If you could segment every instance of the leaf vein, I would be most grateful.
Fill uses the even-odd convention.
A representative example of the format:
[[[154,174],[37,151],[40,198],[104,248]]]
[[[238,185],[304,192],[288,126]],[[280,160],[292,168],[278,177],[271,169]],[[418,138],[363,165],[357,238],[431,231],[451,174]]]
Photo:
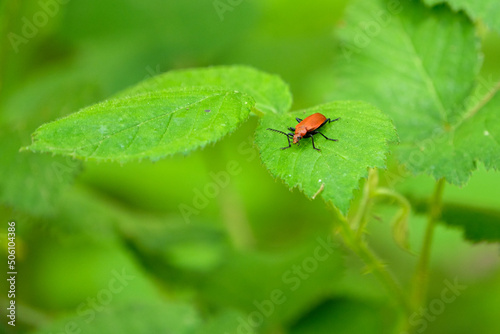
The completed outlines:
[[[403,23],[399,17],[400,26],[403,33],[402,34],[407,43],[407,46],[411,49],[410,52],[413,61],[416,67],[419,71],[425,83],[428,88],[431,95],[435,102],[444,121],[447,121],[447,116],[446,111],[443,104],[435,85],[428,71],[425,67],[418,53],[415,45],[409,33],[406,29]]]
[[[115,132],[108,135],[107,135],[98,141],[97,145],[99,146],[106,140],[118,134],[135,127],[138,127],[149,122],[160,118],[169,115],[173,115],[174,113],[193,105],[204,101],[215,96],[220,95],[220,93],[216,93],[190,103],[172,110],[170,110],[167,112],[148,119],[141,122],[125,128]],[[79,149],[87,147],[92,145],[94,144],[87,144],[89,145],[84,145],[76,147]],[[95,152],[94,150],[93,155]]]

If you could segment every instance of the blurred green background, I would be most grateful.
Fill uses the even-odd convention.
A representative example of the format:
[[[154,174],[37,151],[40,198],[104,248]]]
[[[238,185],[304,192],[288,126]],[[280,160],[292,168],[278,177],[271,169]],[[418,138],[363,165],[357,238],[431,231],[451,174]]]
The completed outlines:
[[[322,202],[306,200],[297,189],[291,192],[265,170],[252,143],[255,117],[221,142],[186,156],[175,156],[155,163],[141,162],[127,164],[84,162],[17,151],[31,142],[30,134],[40,125],[104,99],[144,79],[172,69],[227,64],[245,64],[279,75],[290,84],[296,109],[323,103],[335,79],[331,74],[340,53],[335,36],[347,1],[229,1],[91,0],[60,3],[55,0],[29,1],[6,0],[0,4],[2,39],[0,59],[0,187],[0,213],[2,245],[9,219],[17,222],[17,333],[77,333],[235,333],[390,333],[398,314],[381,285],[370,275],[363,275],[363,265],[340,245],[322,261],[309,261],[331,233],[335,216]],[[500,303],[500,245],[464,242],[461,230],[438,226],[433,249],[430,299],[439,298],[446,281],[457,280],[468,288],[438,316],[427,324],[426,333],[500,333],[498,314]],[[377,206],[377,217],[370,223],[370,242],[407,287],[417,258],[399,249],[391,237],[389,222],[396,209],[388,203]],[[466,188],[445,187],[445,203],[463,204],[500,211],[500,174],[479,168]],[[186,221],[178,207],[183,204],[192,206],[197,194],[214,183],[212,174],[226,171],[231,160],[241,169]],[[485,60],[481,75],[492,81],[500,79],[500,36],[490,32],[482,32]],[[434,181],[426,176],[405,179],[396,187],[416,201],[424,201],[432,191]],[[411,247],[418,250],[426,218],[415,213],[410,220]],[[0,300],[5,311],[7,285],[2,278]],[[4,315],[0,330],[8,331]]]

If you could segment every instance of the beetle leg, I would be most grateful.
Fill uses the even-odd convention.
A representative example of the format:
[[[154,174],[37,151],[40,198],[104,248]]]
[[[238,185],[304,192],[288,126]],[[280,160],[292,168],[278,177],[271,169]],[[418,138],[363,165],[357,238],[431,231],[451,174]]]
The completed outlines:
[[[333,141],[339,141],[336,139],[332,139],[325,136],[325,135],[318,131],[314,131],[316,132],[313,134],[318,134],[322,135],[325,139]]]
[[[290,134],[288,134],[287,137],[289,145],[290,146],[281,148],[282,150],[287,149],[291,147],[290,136]]]
[[[302,119],[298,118],[296,118],[296,119],[298,123],[302,122]]]
[[[290,146],[281,148],[282,150],[285,149],[290,148],[291,146],[290,138],[294,136],[293,135],[292,133],[286,133],[282,131],[274,129],[268,128],[266,129],[272,131],[282,134],[284,134],[287,138],[289,145]]]
[[[327,119],[315,130],[319,129],[325,125],[325,124],[330,122],[330,119],[329,118]]]
[[[340,117],[338,118],[337,118],[333,120],[332,120],[329,118],[326,119],[317,129],[321,128],[323,126],[327,123],[329,123],[337,121],[341,118]]]
[[[293,132],[295,132],[295,128],[291,127],[290,127],[287,129]]]
[[[280,148],[282,149],[286,149],[291,147],[290,137],[293,137],[293,134],[292,133],[288,133],[288,134],[282,131],[274,129],[268,128],[266,129],[272,131],[282,134],[284,134],[287,138],[289,145],[288,147]]]
[[[311,136],[312,144],[313,148],[318,151],[322,151],[321,150],[315,147],[314,142],[314,138],[315,137]]]

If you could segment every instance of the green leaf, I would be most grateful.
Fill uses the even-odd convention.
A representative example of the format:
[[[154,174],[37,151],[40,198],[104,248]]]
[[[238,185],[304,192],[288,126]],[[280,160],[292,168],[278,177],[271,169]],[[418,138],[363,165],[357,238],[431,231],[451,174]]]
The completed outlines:
[[[0,202],[5,205],[11,206],[16,209],[36,216],[53,214],[60,198],[65,189],[67,189],[74,177],[80,169],[81,162],[72,159],[59,157],[55,158],[45,155],[35,155],[24,152],[19,152],[19,147],[23,144],[20,137],[25,134],[0,126],[0,155],[1,159],[0,168]]]
[[[409,169],[416,173],[424,170],[437,178],[446,177],[448,181],[458,185],[464,185],[469,178],[472,171],[476,169],[476,161],[482,161],[487,169],[498,169],[500,165],[500,115],[496,112],[500,107],[500,95],[497,95],[483,107],[454,125],[449,132],[437,135],[412,145],[401,147],[400,155],[408,164]],[[418,155],[419,151],[424,153]]]
[[[400,208],[393,219],[392,224],[391,222],[393,236],[398,246],[407,251],[409,251],[410,247],[408,233],[408,223],[410,212],[404,208]]]
[[[319,193],[327,201],[331,202],[345,214],[348,210],[353,190],[357,188],[360,178],[368,176],[368,168],[385,167],[385,160],[388,150],[388,142],[397,142],[397,136],[393,125],[389,118],[372,106],[363,102],[349,101],[339,101],[304,110],[282,115],[265,115],[262,119],[256,134],[256,142],[260,150],[262,161],[274,176],[280,178],[291,188],[298,187],[307,196],[312,198]],[[299,146],[293,145],[290,149],[280,150],[288,144],[287,138],[281,134],[265,130],[271,128],[287,132],[287,128],[296,124],[296,117],[303,118],[317,112],[324,114],[328,118],[334,119],[340,117],[339,121],[326,124],[321,131],[329,138],[338,139],[338,142],[328,141],[319,135],[315,135],[315,146],[321,149],[321,153],[312,148],[311,139],[302,139]]]
[[[466,12],[472,19],[477,20],[483,20],[485,24],[489,26],[490,28],[500,32],[500,17],[498,14],[500,11],[500,3],[496,0],[478,0],[474,1],[464,0],[424,0],[423,2],[429,5],[434,5],[442,3],[446,3],[450,5],[450,7],[457,11],[462,10]]]
[[[92,309],[89,305],[76,315],[64,317],[33,333],[44,334],[67,332],[104,334],[113,333],[154,333],[177,334],[214,334],[235,333],[241,325],[238,319],[243,319],[244,315],[238,312],[224,309],[204,323],[199,313],[191,304],[176,302],[165,302],[158,300],[142,300],[132,303],[118,303],[112,298],[112,303],[104,307],[97,302]],[[251,334],[255,333],[252,328],[244,333]],[[88,305],[86,301],[79,305]],[[110,291],[104,289],[100,291]]]
[[[289,110],[292,102],[292,98],[288,85],[281,80],[278,76],[268,74],[246,66],[222,66],[208,68],[181,70],[171,71],[161,75],[150,78],[137,85],[125,90],[118,95],[121,96],[133,95],[147,91],[177,87],[210,86],[222,89],[235,90],[241,91],[253,97],[256,102],[256,108],[262,112],[282,113]]]
[[[326,301],[307,314],[295,324],[290,330],[290,334],[327,333],[357,334],[361,333],[368,334],[389,333],[393,332],[396,317],[394,311],[390,307],[379,302],[341,298]]]
[[[99,306],[99,309],[86,309],[77,316],[64,318],[35,333],[40,334],[53,333],[70,328],[76,332],[102,334],[115,332],[118,333],[155,333],[178,334],[194,334],[202,323],[200,318],[193,306],[182,304],[166,303],[158,301],[147,300],[128,304],[114,305],[107,306],[106,308]]]
[[[161,269],[167,267],[170,274],[175,270],[191,271],[198,274],[216,269],[225,257],[224,251],[229,245],[222,231],[213,227],[204,226],[197,223],[188,224],[181,218],[176,218],[169,216],[168,218],[154,219],[150,217],[143,217],[129,222],[120,220],[120,230],[122,234],[135,248],[141,255],[145,255],[152,259],[142,260],[146,263],[151,263],[151,268],[155,269],[161,261]]]
[[[245,314],[230,310],[224,310],[224,311],[212,318],[202,327],[200,327],[196,334],[229,334],[241,332],[243,328],[245,334],[255,334],[256,332],[252,326],[248,326],[244,327],[241,323],[241,319],[244,319],[246,315]]]
[[[243,311],[245,315],[242,320],[243,327],[253,327],[259,330],[264,329],[268,326],[283,324],[292,321],[308,310],[312,308],[337,286],[344,272],[344,259],[345,255],[330,237],[318,237],[317,239],[297,244],[295,248],[284,251],[265,252],[261,251],[245,251],[228,253],[220,267],[200,283],[202,287],[202,296],[208,303],[218,306],[236,308]],[[255,312],[265,315],[261,321],[252,316]],[[236,333],[234,329],[228,333]]]
[[[474,242],[480,242],[484,241],[491,242],[500,242],[500,211],[496,210],[479,208],[468,206],[449,204],[445,204],[442,213],[442,220],[446,225],[451,226],[458,227],[464,230],[465,239]]]
[[[500,105],[500,101],[495,95],[499,86],[487,91],[492,85],[477,77],[480,64],[480,58],[474,26],[465,15],[453,12],[446,6],[437,6],[430,9],[416,2],[406,2],[396,9],[383,0],[370,2],[356,1],[347,12],[346,26],[340,34],[344,56],[340,61],[336,70],[339,85],[333,89],[335,97],[362,99],[372,103],[389,114],[394,121],[401,139],[401,144],[397,150],[399,159],[415,174],[422,173],[433,175],[436,179],[444,177],[451,183],[462,185],[467,182],[478,161],[483,161],[488,168],[498,168],[500,153],[497,110]],[[379,13],[375,22],[372,13]]]
[[[240,92],[219,90],[203,87],[163,90],[110,100],[91,106],[61,119],[44,125],[37,129],[33,136],[33,143],[28,149],[39,152],[50,152],[80,158],[100,160],[126,161],[145,158],[156,160],[168,155],[181,152],[185,153],[218,140],[233,130],[248,117],[250,111],[254,104],[252,98]]]
[[[440,222],[448,226],[460,228],[464,231],[464,238],[472,242],[500,242],[500,211],[495,209],[455,203],[444,203],[440,220]],[[428,212],[428,204],[426,200],[420,199],[413,199],[416,211],[423,214]]]

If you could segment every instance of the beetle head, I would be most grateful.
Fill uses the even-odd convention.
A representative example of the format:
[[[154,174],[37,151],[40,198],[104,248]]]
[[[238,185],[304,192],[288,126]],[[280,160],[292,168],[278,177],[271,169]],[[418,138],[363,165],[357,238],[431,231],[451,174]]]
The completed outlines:
[[[298,134],[295,134],[293,137],[293,142],[294,144],[298,144],[299,142],[302,138],[302,136]]]
[[[293,142],[294,144],[298,144],[301,139],[307,134],[307,130],[306,130],[302,128],[298,128],[297,126],[295,133],[293,137]]]

